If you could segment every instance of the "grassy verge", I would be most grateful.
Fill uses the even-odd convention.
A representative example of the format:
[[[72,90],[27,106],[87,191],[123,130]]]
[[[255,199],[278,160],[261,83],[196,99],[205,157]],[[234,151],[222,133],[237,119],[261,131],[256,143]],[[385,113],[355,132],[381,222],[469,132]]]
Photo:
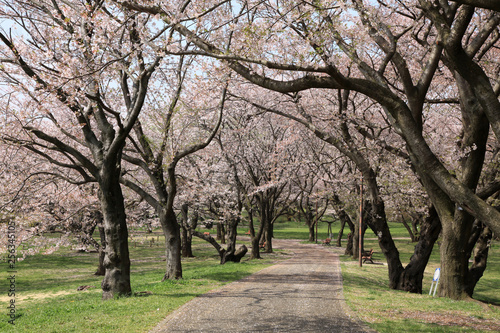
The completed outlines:
[[[3,311],[0,323],[0,332],[146,332],[153,327],[175,309],[196,296],[257,271],[286,256],[282,253],[262,254],[265,259],[219,265],[219,259],[211,245],[195,238],[193,249],[196,258],[183,259],[184,280],[160,282],[164,272],[164,239],[158,235],[135,234],[130,244],[132,264],[132,287],[136,295],[103,302],[101,298],[100,285],[102,278],[93,275],[97,262],[97,253],[80,253],[67,249],[62,249],[51,255],[35,255],[17,264],[16,283],[16,327],[7,323],[7,289],[6,268],[0,276],[0,290],[5,290],[0,296]],[[348,257],[342,258],[342,272],[344,280],[344,296],[355,314],[379,332],[455,332],[500,331],[500,311],[498,307],[471,302],[458,302],[427,295],[435,268],[439,266],[439,253],[437,245],[424,276],[424,295],[416,295],[387,289],[387,266],[366,264],[361,268]],[[492,246],[486,272],[476,288],[474,297],[479,300],[500,303],[500,244],[496,241]],[[275,238],[308,239],[308,229],[303,223],[282,222],[275,225]],[[406,239],[397,239],[396,242],[404,264],[408,263],[414,245]],[[385,262],[376,242],[368,233],[365,248],[375,248],[374,260],[379,263]],[[395,238],[408,237],[406,230],[399,224],[391,224],[391,232]],[[319,242],[327,237],[327,223],[319,225]],[[81,285],[92,286],[86,291],[75,291]],[[339,228],[338,222],[333,224],[335,239]],[[238,234],[243,235],[249,228],[241,227]],[[5,260],[1,264],[6,267]]]
[[[366,264],[360,269],[357,261],[353,261],[350,257],[344,256],[341,263],[344,287],[344,296],[349,306],[361,320],[365,322],[372,328],[381,333],[392,332],[500,332],[500,307],[486,304],[481,302],[500,304],[500,245],[499,241],[493,242],[489,254],[487,269],[475,289],[474,298],[479,302],[463,301],[454,301],[449,299],[429,296],[429,291],[435,269],[440,266],[439,247],[435,246],[425,273],[423,283],[423,295],[418,295],[388,289],[388,272],[384,257],[380,252],[377,240],[367,231],[365,243],[365,249],[373,248],[375,252],[373,257],[377,265]],[[401,223],[389,223],[391,232],[400,253],[400,257],[404,265],[408,263],[412,254],[415,243],[410,242],[408,232]],[[275,225],[275,237],[283,238],[307,239],[308,234],[306,225],[293,222],[286,222]],[[327,223],[320,223],[318,230],[318,240],[326,239]],[[334,239],[338,236],[339,222],[333,223]]]
[[[347,257],[342,258],[342,272],[344,283],[344,296],[348,304],[358,317],[379,332],[485,332],[500,331],[500,307],[479,302],[463,301],[454,301],[446,298],[432,297],[428,295],[435,268],[439,267],[439,251],[436,245],[426,270],[423,282],[423,294],[419,295],[398,291],[390,290],[387,286],[388,273],[387,266],[379,264],[385,262],[381,252],[374,254],[375,262],[380,263],[375,265],[365,264],[361,269],[356,262]],[[500,247],[497,241],[491,250],[488,262],[488,268],[475,289],[474,298],[478,300],[500,304],[500,291],[498,287],[500,283]],[[408,261],[414,245],[406,240],[395,240],[405,265]],[[365,248],[373,248],[377,251],[378,247],[375,241],[367,241]]]
[[[265,259],[219,265],[219,259],[211,245],[200,240],[194,240],[193,250],[196,257],[183,260],[183,280],[161,282],[165,268],[163,240],[161,236],[155,236],[155,242],[138,242],[140,236],[130,243],[132,266],[131,283],[135,295],[102,302],[100,286],[102,278],[93,275],[96,269],[97,253],[80,253],[67,249],[61,249],[50,255],[35,255],[17,264],[16,283],[16,314],[15,327],[8,323],[6,306],[10,300],[6,291],[0,295],[3,311],[0,323],[0,332],[146,332],[153,327],[175,309],[195,297],[210,290],[239,279],[270,265],[273,260],[280,259],[280,253],[264,254]],[[8,291],[7,280],[3,275],[0,284],[1,290]],[[77,291],[78,286],[91,286],[87,291]]]

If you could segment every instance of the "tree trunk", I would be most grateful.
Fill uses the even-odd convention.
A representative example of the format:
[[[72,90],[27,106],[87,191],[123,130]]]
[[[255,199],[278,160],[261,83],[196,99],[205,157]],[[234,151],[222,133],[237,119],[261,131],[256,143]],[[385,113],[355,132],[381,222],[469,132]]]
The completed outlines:
[[[443,297],[448,297],[456,300],[465,299],[469,296],[465,292],[466,286],[465,278],[468,272],[468,260],[466,253],[465,244],[467,244],[469,233],[466,238],[466,232],[469,226],[456,224],[456,220],[451,213],[448,217],[442,215],[441,219],[443,230],[442,234],[441,257],[441,271],[439,295]]]
[[[166,268],[166,272],[162,280],[163,281],[169,279],[182,279],[181,252],[181,246],[180,227],[178,223],[173,209],[162,209],[159,214],[160,220],[165,238]]]
[[[469,273],[468,262],[470,254],[467,247],[473,230],[474,218],[468,213],[465,205],[453,204],[453,208],[441,218],[443,229],[443,243],[441,249],[442,268],[441,272],[444,279],[440,289],[440,295],[454,299],[461,299],[468,298],[472,291],[470,287],[478,281],[468,284],[467,279]],[[461,160],[461,172],[458,176],[458,180],[466,187],[473,191],[476,189],[484,163],[489,129],[489,123],[477,98],[468,83],[459,75],[455,73],[455,77],[460,97],[462,115],[463,131],[464,135],[459,142],[460,147],[466,154]],[[451,202],[451,193],[448,198]]]
[[[314,222],[310,222],[309,224],[308,222],[309,236],[309,242],[314,242],[315,240],[315,224]]]
[[[355,231],[352,232],[347,235],[347,243],[344,255],[352,256],[354,255],[353,251],[354,245],[354,237]]]
[[[488,253],[490,247],[492,236],[492,231],[486,226],[484,225],[476,244],[476,248],[474,252],[474,257],[472,265],[469,270],[466,280],[466,288],[465,290],[469,297],[472,297],[474,289],[477,283],[482,276],[486,268]]]
[[[340,228],[336,242],[336,247],[341,247],[341,242],[346,222],[342,220],[341,219],[341,224]]]
[[[223,262],[224,254],[226,250],[220,246],[214,238],[209,234],[204,234],[198,231],[194,230],[193,231],[193,235],[202,239],[203,239],[213,245],[214,247],[217,251],[219,255],[221,261],[221,265]]]
[[[248,251],[247,247],[245,245],[241,245],[238,249],[234,254],[234,258],[231,260],[234,262],[240,262],[243,257],[245,256]]]
[[[338,214],[340,220],[345,222],[348,226],[350,231],[346,247],[346,253],[344,253],[352,256],[354,252],[353,245],[354,247],[354,235],[356,231],[356,228],[349,215],[342,209]]]
[[[377,202],[369,201],[365,202],[365,207],[363,215],[367,225],[371,228],[377,237],[380,248],[386,259],[388,265],[389,281],[389,287],[392,289],[397,289],[400,276],[403,270],[403,267],[399,256],[399,252],[395,245],[388,226],[385,213],[385,207],[384,203],[381,199]]]
[[[182,257],[194,257],[192,250],[192,236],[191,227],[189,226],[188,215],[188,205],[184,203],[181,207],[182,220],[181,229],[182,234],[181,235],[181,251]]]
[[[265,234],[265,243],[264,252],[267,253],[272,253],[273,251],[272,245],[273,231],[273,225],[269,219],[269,215],[268,218],[265,224],[265,229],[266,227]]]
[[[228,218],[227,225],[227,243],[226,252],[225,252],[221,263],[223,264],[228,261],[234,261],[235,257],[236,246],[237,228],[237,227],[239,223],[239,218],[232,216]]]
[[[417,238],[413,232],[411,227],[410,226],[406,221],[406,220],[401,212],[399,215],[400,215],[401,221],[404,226],[407,230],[411,239],[412,242],[416,242],[417,240]],[[412,225],[414,225],[413,223]]]
[[[99,195],[103,217],[103,224],[106,242],[106,246],[104,259],[105,273],[101,286],[103,291],[103,301],[118,296],[131,295],[130,272],[130,264],[128,244],[128,234],[123,197],[119,181],[119,170],[107,170],[103,167],[100,174],[101,177],[99,181],[100,188]],[[116,174],[116,177],[111,176]]]
[[[99,256],[99,261],[98,268],[94,275],[99,276],[104,276],[105,274],[105,270],[104,263],[105,253],[106,243],[104,227],[102,225],[102,214],[100,214],[101,216],[101,220],[98,227],[100,238],[100,245],[98,250]]]
[[[343,229],[345,228],[345,224],[349,225],[350,232],[348,235],[347,245],[346,246],[345,255],[353,256],[353,237],[355,232],[355,228],[353,223],[350,217],[346,212],[344,208],[344,203],[339,199],[338,195],[334,194],[332,198],[331,202],[336,211],[338,217],[342,224],[337,240],[337,246],[340,247],[341,245],[341,240],[343,233]]]
[[[252,249],[251,251],[251,255],[250,259],[261,259],[260,253],[259,242],[259,238],[257,237],[252,237],[251,242]]]
[[[251,243],[252,247],[250,259],[259,259],[261,258],[260,253],[260,249],[259,245],[261,236],[263,232],[263,225],[262,223],[260,224],[258,232],[256,234],[255,232],[253,216],[253,210],[251,209],[247,212],[249,212],[249,227],[251,235]]]
[[[217,241],[218,239],[221,243],[222,244],[226,244],[226,232],[225,227],[223,223],[218,223],[216,224],[217,236]]]
[[[431,206],[429,209],[428,215],[421,225],[421,231],[419,240],[415,247],[414,252],[409,263],[400,275],[398,289],[414,293],[422,293],[422,283],[424,272],[426,267],[434,245],[441,231],[441,223],[435,209]]]
[[[355,223],[357,224],[354,224],[354,231],[352,234],[352,243],[351,247],[352,255],[352,259],[356,260],[359,259],[359,233],[360,235],[359,228],[359,223]]]

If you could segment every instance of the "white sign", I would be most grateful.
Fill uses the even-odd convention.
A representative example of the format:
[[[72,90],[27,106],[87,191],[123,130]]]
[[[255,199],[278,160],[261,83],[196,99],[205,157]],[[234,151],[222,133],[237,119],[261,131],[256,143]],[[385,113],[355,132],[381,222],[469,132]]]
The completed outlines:
[[[437,282],[439,280],[440,276],[440,268],[436,268],[433,279],[433,282]]]
[[[439,284],[440,272],[440,268],[437,268],[435,271],[433,278],[433,282],[431,283],[431,287],[429,293],[429,295],[431,295],[434,287],[433,297],[434,296],[435,296],[437,290],[438,282]]]

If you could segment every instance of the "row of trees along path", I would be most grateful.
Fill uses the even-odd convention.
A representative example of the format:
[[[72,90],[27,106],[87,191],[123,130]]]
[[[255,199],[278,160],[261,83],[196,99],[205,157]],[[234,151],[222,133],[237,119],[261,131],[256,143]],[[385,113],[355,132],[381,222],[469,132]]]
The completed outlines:
[[[498,163],[500,120],[498,69],[500,9],[495,1],[399,1],[389,4],[357,0],[348,2],[316,1],[243,1],[237,5],[227,0],[165,1],[88,0],[48,1],[0,0],[0,16],[22,32],[0,32],[2,93],[6,106],[2,115],[2,146],[20,147],[37,156],[40,169],[19,182],[22,190],[29,179],[48,176],[48,183],[65,181],[78,189],[93,182],[105,233],[103,299],[131,294],[125,191],[134,192],[156,212],[165,235],[167,263],[164,279],[182,277],[179,222],[174,211],[176,200],[197,204],[203,201],[236,227],[244,207],[250,216],[253,258],[259,258],[257,243],[265,238],[265,251],[272,251],[272,224],[295,201],[307,218],[311,235],[319,217],[309,213],[313,205],[304,194],[321,185],[326,197],[317,200],[316,215],[333,203],[339,216],[347,217],[339,175],[353,177],[358,169],[368,189],[363,214],[367,226],[374,232],[388,264],[389,287],[420,293],[423,273],[438,234],[442,234],[440,295],[456,299],[471,298],[475,285],[485,270],[491,233],[500,234]],[[428,202],[409,201],[425,214],[412,260],[404,268],[387,223],[393,194],[412,181]],[[215,139],[219,148],[217,157],[193,156]],[[211,173],[222,178],[222,160],[231,176],[214,186],[203,179]],[[184,191],[195,178],[197,194],[178,193],[181,180]],[[262,120],[252,133],[249,124],[261,115],[266,122],[265,135]],[[316,173],[317,178],[289,181],[293,176]],[[305,171],[303,157],[309,154],[311,172]],[[253,216],[260,218],[259,230],[253,229]],[[16,168],[6,167],[3,174],[15,173]],[[10,213],[19,219],[20,211],[14,207]],[[292,123],[283,125],[269,114]],[[237,136],[254,139],[238,142]],[[20,200],[13,198],[2,209]],[[474,253],[474,262],[469,268],[468,261]],[[401,187],[390,192],[398,180]],[[457,153],[450,153],[452,140]],[[209,184],[212,193],[202,191]],[[188,175],[179,175],[179,166]]]

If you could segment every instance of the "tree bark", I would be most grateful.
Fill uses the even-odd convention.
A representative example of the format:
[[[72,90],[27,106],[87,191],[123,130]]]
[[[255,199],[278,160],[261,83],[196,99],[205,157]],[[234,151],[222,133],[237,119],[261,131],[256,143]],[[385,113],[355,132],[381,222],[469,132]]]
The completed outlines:
[[[266,253],[272,253],[273,251],[272,243],[273,235],[273,224],[270,220],[268,214],[268,218],[265,224],[265,228],[266,228],[264,235],[265,242],[264,251]]]
[[[248,251],[247,247],[243,244],[238,249],[234,254],[234,255],[231,261],[236,262],[240,262],[243,257],[245,256]]]
[[[414,293],[422,293],[422,283],[424,272],[431,254],[434,245],[441,231],[441,222],[434,207],[430,207],[428,213],[421,226],[421,231],[419,239],[416,245],[412,256],[409,263],[402,272],[399,278],[399,284],[398,289]]]
[[[180,227],[177,221],[175,213],[172,209],[164,209],[160,211],[160,220],[165,238],[166,248],[165,247],[166,259],[166,272],[162,280],[163,281],[167,279],[182,279],[181,250],[181,246]]]
[[[345,221],[341,220],[340,219],[341,224],[340,228],[336,242],[336,247],[341,247],[341,242],[343,235],[344,230],[346,223]]]
[[[353,244],[352,239],[355,232],[355,228],[353,223],[350,217],[345,210],[343,202],[339,198],[336,194],[334,194],[331,201],[336,211],[338,217],[341,222],[341,229],[338,236],[337,241],[337,246],[340,247],[341,245],[341,239],[343,234],[343,230],[346,223],[350,230],[350,238],[348,235],[348,239],[345,254],[353,256],[352,242]]]
[[[217,223],[216,222],[217,237],[217,241],[218,239],[221,243],[222,244],[226,244],[226,232],[224,224],[221,222]]]
[[[249,215],[249,227],[251,235],[251,243],[252,247],[250,260],[251,259],[259,259],[261,258],[260,253],[260,246],[259,248],[260,239],[264,229],[264,225],[261,222],[257,233],[255,233],[253,214],[253,210],[251,209],[248,211]]]
[[[224,257],[225,249],[220,246],[217,242],[210,234],[206,234],[206,235],[198,231],[194,230],[193,231],[193,235],[202,239],[210,243],[215,248],[218,253],[222,264],[223,259]]]
[[[466,278],[466,284],[465,291],[469,297],[472,297],[475,287],[480,278],[482,277],[487,265],[487,259],[492,237],[492,233],[490,229],[483,225],[481,232],[476,244],[476,248],[474,252],[473,262],[470,268]]]
[[[99,185],[100,185],[99,197],[103,216],[103,224],[106,242],[105,257],[104,256],[105,275],[101,284],[103,292],[102,298],[105,300],[118,296],[131,295],[130,272],[130,264],[128,244],[128,232],[127,228],[124,201],[119,181],[120,169],[111,171],[103,167],[100,173]]]
[[[102,225],[102,214],[100,214],[101,216],[101,220],[99,223],[98,227],[100,238],[100,245],[98,250],[99,258],[99,262],[97,271],[95,273],[96,276],[104,276],[105,274],[105,270],[104,263],[105,253],[106,243],[104,227]]]
[[[467,250],[467,245],[472,233],[474,218],[460,205],[456,205],[452,222],[447,220],[448,224],[443,223],[443,244],[441,252],[443,264],[442,275],[447,283],[441,284],[440,295],[456,299],[468,298],[474,289],[470,289],[477,281],[468,285],[466,280],[469,273],[468,262],[470,254]],[[460,139],[460,145],[466,156],[461,159],[461,172],[458,179],[472,191],[476,189],[484,162],[489,129],[489,123],[477,98],[473,93],[471,86],[456,72],[455,76],[460,97],[464,137]]]
[[[375,201],[373,200],[366,203],[364,213],[366,224],[370,227],[377,237],[380,248],[386,259],[388,265],[389,283],[389,287],[392,289],[397,289],[399,284],[399,278],[403,270],[403,267],[399,256],[399,252],[394,242],[387,223],[385,212],[385,206],[383,200]]]
[[[227,222],[227,243],[226,250],[223,256],[222,260],[222,264],[228,261],[234,261],[235,257],[236,246],[237,228],[240,219],[234,216],[229,216]]]
[[[182,227],[181,247],[182,257],[194,257],[192,250],[192,233],[190,225],[189,227],[188,212],[188,204],[183,204],[181,207],[182,220],[181,229]]]
[[[308,224],[309,234],[309,242],[314,242],[315,240],[315,224],[314,222],[310,222],[312,223]]]
[[[353,251],[354,245],[354,235],[355,231],[352,232],[347,235],[347,243],[346,248],[344,254],[349,256],[353,256],[354,255]]]

